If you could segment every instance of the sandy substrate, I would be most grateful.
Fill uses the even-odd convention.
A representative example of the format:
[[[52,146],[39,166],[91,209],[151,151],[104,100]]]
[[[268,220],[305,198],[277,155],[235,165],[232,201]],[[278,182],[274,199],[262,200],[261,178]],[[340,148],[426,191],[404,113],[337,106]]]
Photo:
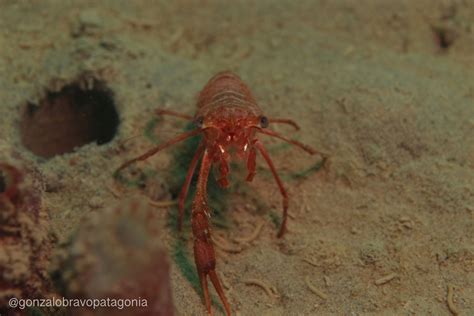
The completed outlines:
[[[218,264],[233,311],[245,315],[421,315],[474,314],[474,1],[407,1],[289,1],[201,1],[73,1],[0,1],[0,159],[30,165],[42,172],[46,189],[43,196],[57,244],[67,240],[81,223],[120,199],[113,192],[129,196],[138,193],[115,186],[112,176],[116,166],[152,146],[144,136],[122,143],[125,139],[141,133],[156,107],[166,107],[192,115],[196,94],[213,74],[226,68],[237,72],[249,85],[268,116],[294,118],[303,128],[298,134],[286,126],[274,126],[276,130],[330,154],[330,164],[305,178],[285,182],[291,195],[289,233],[282,239],[276,239],[276,229],[264,211],[258,211],[245,196],[234,196],[229,229],[215,228],[214,233],[229,241],[250,234],[263,222],[261,233],[237,253],[218,252]],[[82,76],[91,76],[105,83],[113,95],[121,122],[113,141],[101,146],[90,144],[47,160],[37,158],[22,145],[20,129],[22,110],[27,103],[40,104],[47,91],[57,91]],[[173,297],[178,315],[205,315],[205,308],[198,294],[172,261],[171,272]],[[282,174],[306,168],[315,160],[294,148],[275,151],[272,156]],[[280,213],[280,200],[275,184],[269,177],[258,174],[251,186],[267,204],[270,212]],[[138,166],[152,168],[165,177],[174,162],[171,149]],[[178,120],[168,118],[154,130],[161,141],[177,134],[185,125]],[[171,251],[173,241],[165,209],[156,209],[165,246]],[[54,119],[30,137],[43,133],[57,134]],[[248,282],[254,279],[274,288],[269,293]],[[279,143],[262,135],[263,141],[271,147]],[[453,302],[448,308],[448,287],[452,287]],[[322,293],[313,292],[307,282]]]

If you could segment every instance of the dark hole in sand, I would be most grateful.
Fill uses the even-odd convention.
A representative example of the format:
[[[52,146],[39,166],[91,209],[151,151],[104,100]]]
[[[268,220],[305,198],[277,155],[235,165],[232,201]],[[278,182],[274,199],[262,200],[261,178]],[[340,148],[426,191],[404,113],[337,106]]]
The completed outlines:
[[[107,88],[103,82],[89,77],[88,80],[80,79],[63,87],[59,92],[50,92],[37,104],[29,103],[25,106],[20,125],[22,144],[36,155],[47,158],[74,151],[77,147],[93,142],[102,145],[112,140],[116,133],[119,122],[119,117],[115,105],[112,92]]]
[[[443,50],[447,50],[454,42],[456,38],[456,33],[452,30],[448,28],[442,27],[436,27],[438,28],[433,28],[433,31],[437,39],[438,44],[441,49]]]
[[[1,193],[5,192],[6,186],[6,180],[4,175],[2,171],[0,171],[0,193]]]

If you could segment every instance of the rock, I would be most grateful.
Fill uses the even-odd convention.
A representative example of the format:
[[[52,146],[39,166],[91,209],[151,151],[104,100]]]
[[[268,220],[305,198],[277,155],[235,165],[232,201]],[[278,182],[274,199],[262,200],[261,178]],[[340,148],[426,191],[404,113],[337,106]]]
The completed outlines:
[[[172,301],[169,273],[169,262],[157,227],[159,227],[153,211],[143,199],[134,199],[122,201],[117,205],[93,214],[81,227],[75,235],[69,245],[65,247],[63,256],[57,270],[61,283],[59,287],[64,289],[63,295],[70,298],[83,298],[103,300],[109,299],[117,301],[117,306],[129,301],[133,306],[121,309],[112,307],[91,309],[79,309],[71,311],[76,315],[174,315],[174,309]]]
[[[41,195],[43,190],[39,181],[30,170],[18,168],[6,163],[0,163],[0,297],[0,315],[9,311],[1,309],[8,304],[8,300],[13,297],[18,299],[27,298],[31,299],[44,297],[50,290],[50,284],[48,276],[48,267],[52,241],[49,231],[49,220],[46,210],[43,205]]]

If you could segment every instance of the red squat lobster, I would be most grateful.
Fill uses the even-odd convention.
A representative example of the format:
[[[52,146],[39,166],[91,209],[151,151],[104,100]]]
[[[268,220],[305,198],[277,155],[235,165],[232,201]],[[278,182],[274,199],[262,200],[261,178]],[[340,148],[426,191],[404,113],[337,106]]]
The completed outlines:
[[[234,73],[228,71],[219,73],[210,79],[198,96],[197,111],[194,117],[168,110],[158,110],[158,115],[168,115],[183,118],[195,122],[197,129],[183,133],[165,143],[153,148],[144,154],[123,164],[118,168],[117,172],[137,161],[145,160],[165,148],[196,135],[203,134],[203,138],[198,147],[189,167],[184,184],[181,190],[178,201],[179,210],[178,223],[178,229],[181,230],[184,213],[184,204],[195,169],[201,156],[202,158],[195,196],[192,206],[192,227],[194,238],[194,256],[208,312],[212,316],[211,303],[207,285],[208,275],[224,305],[227,315],[230,315],[230,308],[215,270],[216,261],[214,249],[211,238],[208,220],[210,216],[210,210],[207,199],[207,181],[212,164],[216,164],[220,173],[218,182],[223,188],[228,186],[229,163],[231,149],[237,157],[246,160],[248,172],[246,181],[252,181],[256,172],[256,164],[257,150],[261,153],[268,165],[277,183],[283,199],[283,218],[279,232],[277,237],[282,237],[286,230],[288,202],[288,195],[269,155],[262,143],[257,138],[257,132],[281,139],[296,146],[313,155],[318,153],[308,146],[297,141],[288,139],[271,130],[266,129],[270,123],[285,123],[299,129],[298,125],[292,120],[276,118],[266,118],[259,107],[246,84]]]

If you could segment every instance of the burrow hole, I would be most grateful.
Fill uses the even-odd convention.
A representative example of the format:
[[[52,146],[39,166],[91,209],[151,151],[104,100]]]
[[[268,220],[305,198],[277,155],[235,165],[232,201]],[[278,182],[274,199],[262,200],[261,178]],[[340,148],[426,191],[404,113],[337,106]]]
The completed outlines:
[[[56,91],[47,91],[46,96],[37,104],[27,103],[23,111],[20,126],[21,138],[23,145],[36,155],[42,157],[47,158],[71,152],[76,148],[92,142],[102,145],[112,140],[116,133],[119,123],[119,118],[111,90],[107,88],[104,82],[89,76],[81,76],[80,78]]]

